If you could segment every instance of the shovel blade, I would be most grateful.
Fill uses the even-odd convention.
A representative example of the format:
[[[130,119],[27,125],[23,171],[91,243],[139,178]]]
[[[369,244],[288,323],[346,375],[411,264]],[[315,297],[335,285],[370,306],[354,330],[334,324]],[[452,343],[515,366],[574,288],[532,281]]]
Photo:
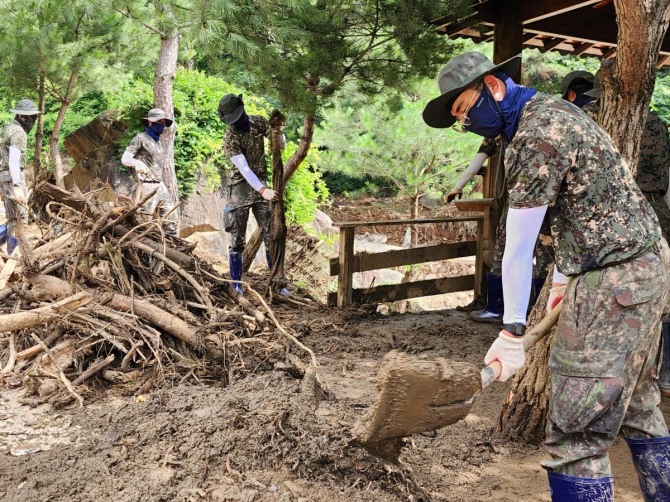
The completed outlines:
[[[357,439],[363,444],[411,435],[440,428],[454,423],[464,418],[470,411],[474,397],[481,389],[481,378],[480,369],[469,363],[450,361],[443,358],[427,359],[394,351],[386,355],[382,361],[377,377],[378,398],[376,402],[357,423],[354,427],[353,432]]]

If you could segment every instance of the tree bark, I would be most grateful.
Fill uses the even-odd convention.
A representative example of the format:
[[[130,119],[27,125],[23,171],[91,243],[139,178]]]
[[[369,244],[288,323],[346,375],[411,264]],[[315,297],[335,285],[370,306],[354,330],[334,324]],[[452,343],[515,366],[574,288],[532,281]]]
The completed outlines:
[[[43,72],[40,72],[38,98],[39,99],[38,108],[42,113],[38,115],[36,129],[33,165],[33,187],[37,186],[41,175],[41,155],[43,143],[44,131],[44,121],[45,99],[45,76]]]
[[[526,355],[527,361],[524,367],[516,373],[511,383],[508,397],[501,411],[499,422],[499,429],[509,437],[521,439],[529,443],[538,444],[544,440],[545,428],[550,391],[549,371],[547,364],[554,328],[550,333],[536,344]],[[544,316],[553,274],[549,274],[538,299],[528,319],[528,330],[540,322]]]
[[[598,122],[609,133],[617,147],[629,163],[632,172],[636,174],[640,146],[656,76],[656,66],[662,41],[668,26],[670,7],[670,0],[614,0],[618,29],[616,60],[603,61],[600,75],[603,91],[601,97],[601,109]]]
[[[60,98],[61,104],[49,142],[50,144],[50,151],[54,165],[54,174],[56,185],[60,188],[65,188],[64,179],[64,173],[61,156],[58,143],[61,129],[65,115],[71,102],[72,92],[75,86],[78,76],[78,69],[74,69],[70,77],[65,95]]]
[[[169,116],[174,117],[173,90],[173,83],[177,68],[179,41],[180,37],[178,27],[174,26],[162,34],[159,55],[154,78],[154,106],[163,109]],[[164,156],[164,180],[174,204],[179,203],[178,186],[174,156],[175,124],[171,128],[166,128],[161,136],[160,141]],[[174,21],[174,16],[170,9],[169,5],[162,2],[156,1],[154,5],[158,13],[165,15]]]
[[[312,142],[315,122],[315,113],[308,113],[304,115],[303,124],[303,130],[298,148],[285,164],[283,172],[283,182],[285,186],[306,157]],[[262,242],[261,232],[258,228],[247,243],[243,255],[243,270],[247,272],[259,249]]]

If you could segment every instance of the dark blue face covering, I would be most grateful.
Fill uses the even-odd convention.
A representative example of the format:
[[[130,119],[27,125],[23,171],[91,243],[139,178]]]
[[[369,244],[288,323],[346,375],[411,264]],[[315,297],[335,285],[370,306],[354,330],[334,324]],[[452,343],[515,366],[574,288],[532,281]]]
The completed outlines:
[[[152,123],[149,127],[145,128],[145,130],[149,136],[157,142],[159,141],[159,137],[163,132],[166,126],[165,124],[159,123]]]
[[[498,106],[485,84],[481,90],[481,95],[469,111],[467,116],[470,120],[470,124],[464,128],[468,131],[486,138],[492,139],[500,135],[503,129],[504,125],[501,112]]]
[[[581,108],[587,104],[595,99],[595,98],[587,96],[583,94],[577,96],[573,102],[574,105],[580,108]]]
[[[485,84],[480,97],[468,113],[471,124],[465,129],[486,138],[495,138],[502,133],[508,142],[512,140],[517,130],[522,110],[527,102],[538,92],[534,89],[528,88],[518,85],[510,78],[503,74],[496,74],[496,77],[503,81],[506,88],[505,96],[501,102],[496,102]]]
[[[232,125],[237,131],[242,132],[250,132],[250,120],[248,115],[244,112],[240,118],[235,122]]]

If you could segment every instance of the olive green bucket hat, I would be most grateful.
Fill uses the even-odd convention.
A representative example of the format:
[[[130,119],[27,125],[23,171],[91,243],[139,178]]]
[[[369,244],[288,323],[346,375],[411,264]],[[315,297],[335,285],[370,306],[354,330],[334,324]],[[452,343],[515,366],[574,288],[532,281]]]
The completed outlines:
[[[602,89],[601,85],[600,74],[600,70],[598,70],[595,75],[593,88],[589,91],[585,92],[584,95],[598,99],[600,98]]]
[[[11,109],[10,112],[19,115],[36,115],[41,113],[36,105],[32,100],[27,99],[23,99],[16,102],[15,108]]]
[[[140,122],[145,126],[149,126],[149,122],[155,123],[161,120],[166,120],[166,127],[170,127],[173,123],[173,119],[163,110],[159,108],[154,108],[148,112],[146,117],[140,118]]]
[[[431,127],[438,128],[444,128],[452,126],[456,119],[451,114],[451,107],[453,102],[460,93],[473,84],[482,80],[485,76],[497,72],[501,72],[513,77],[518,71],[522,60],[520,55],[515,56],[498,65],[494,65],[487,57],[478,52],[467,52],[453,58],[443,67],[438,76],[438,85],[441,95],[428,103],[423,112],[424,122]]]
[[[574,83],[578,80],[583,80],[589,83],[594,84],[594,75],[590,72],[583,70],[577,70],[569,73],[564,77],[561,83],[561,95],[562,99],[566,99],[568,91],[572,85]],[[583,93],[587,95],[589,93]]]
[[[237,121],[242,115],[244,111],[244,105],[241,94],[238,95],[230,93],[223,96],[219,102],[218,113],[220,120],[229,125]]]

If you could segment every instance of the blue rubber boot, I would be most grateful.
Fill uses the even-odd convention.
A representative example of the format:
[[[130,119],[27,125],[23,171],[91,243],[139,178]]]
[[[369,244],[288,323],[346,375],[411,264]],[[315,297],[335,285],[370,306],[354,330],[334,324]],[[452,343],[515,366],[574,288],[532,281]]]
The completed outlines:
[[[486,307],[482,310],[470,312],[469,317],[472,320],[478,322],[501,323],[504,311],[504,305],[502,281],[502,277],[489,272],[487,275],[487,302]]]
[[[670,322],[662,322],[661,362],[661,368],[658,382],[662,395],[666,397],[670,397]]]
[[[8,236],[8,231],[7,226],[6,224],[2,224],[1,226],[0,224],[0,246],[4,244],[7,240]]]
[[[549,472],[548,475],[552,502],[614,502],[613,489],[613,479],[611,476],[599,478],[584,478],[571,476],[554,472]]]
[[[243,267],[242,253],[230,252],[229,255],[230,275],[231,279],[235,281],[239,281],[242,279]],[[238,283],[233,283],[233,288],[241,294],[243,294],[243,287],[241,283],[237,282]]]
[[[660,438],[636,438],[626,439],[636,469],[643,498],[645,502],[665,502],[670,501],[670,437],[662,437]]]

